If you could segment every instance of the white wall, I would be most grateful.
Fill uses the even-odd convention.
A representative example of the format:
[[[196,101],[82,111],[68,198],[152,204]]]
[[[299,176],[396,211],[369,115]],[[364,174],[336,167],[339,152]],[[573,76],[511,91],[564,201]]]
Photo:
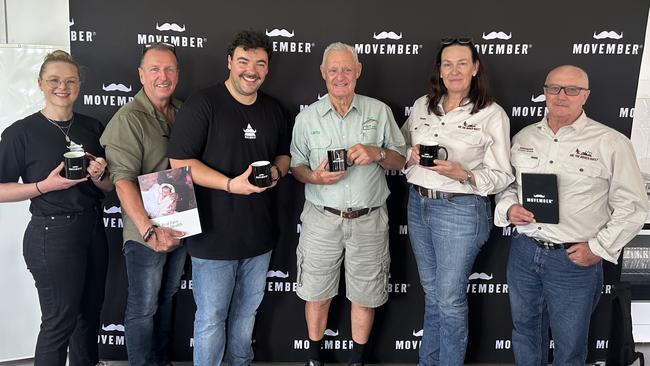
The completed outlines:
[[[58,48],[69,50],[68,21],[68,0],[0,0],[0,85],[10,85],[0,90],[0,132],[8,125],[14,121],[38,110],[43,104],[42,95],[37,88],[36,81],[38,69],[46,53]],[[36,292],[31,275],[26,268],[22,255],[22,235],[29,219],[28,202],[0,203],[0,233],[3,233],[0,245],[0,293],[4,294],[0,306],[0,361],[28,358],[32,357],[40,323],[40,311]]]
[[[21,44],[44,45],[66,46],[65,49],[69,48],[69,35],[68,31],[69,13],[68,0],[5,0],[7,18],[6,16],[7,39],[6,43],[13,44]]]

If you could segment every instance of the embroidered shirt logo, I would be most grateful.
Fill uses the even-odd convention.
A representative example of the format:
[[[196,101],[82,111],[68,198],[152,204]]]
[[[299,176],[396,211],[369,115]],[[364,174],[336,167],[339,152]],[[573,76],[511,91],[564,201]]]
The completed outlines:
[[[462,123],[464,124],[458,126],[458,128],[462,129],[478,131],[482,129],[475,124],[464,122]]]
[[[574,157],[576,158],[583,159],[591,161],[597,161],[600,159],[592,157],[592,152],[591,152],[587,150],[582,151],[577,148],[576,148],[574,153],[569,154],[570,157]]]
[[[251,127],[250,122],[247,126],[247,128],[243,130],[245,139],[256,139],[256,130]]]

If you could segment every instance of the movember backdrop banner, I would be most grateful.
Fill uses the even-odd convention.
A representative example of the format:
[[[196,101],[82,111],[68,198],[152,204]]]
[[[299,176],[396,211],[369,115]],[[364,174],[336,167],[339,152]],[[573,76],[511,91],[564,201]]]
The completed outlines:
[[[196,90],[227,79],[226,47],[234,33],[248,27],[265,31],[273,39],[274,54],[263,90],[280,99],[293,115],[327,93],[318,69],[324,48],[333,41],[342,41],[355,46],[364,68],[356,92],[378,98],[390,106],[399,125],[404,123],[416,98],[428,92],[433,59],[442,37],[472,37],[491,79],[492,93],[510,116],[512,134],[545,116],[545,107],[542,87],[547,71],[558,64],[580,64],[590,75],[592,93],[586,107],[588,115],[626,134],[630,135],[648,12],[648,0],[612,1],[576,1],[548,0],[541,2],[502,1],[428,2],[411,1],[385,2],[335,0],[324,2],[250,0],[245,4],[202,0],[185,3],[168,0],[124,1],[70,0],[70,38],[73,55],[84,65],[84,82],[75,110],[96,117],[105,122],[140,89],[137,68],[144,44],[160,41],[176,44],[181,70],[176,96],[183,99]],[[309,344],[303,315],[304,303],[295,295],[296,279],[295,251],[300,231],[299,215],[304,201],[303,186],[289,176],[278,185],[281,203],[277,214],[280,220],[280,237],[269,269],[267,291],[258,315],[253,341],[257,361],[306,361]],[[416,363],[422,335],[423,296],[409,242],[406,214],[407,188],[404,176],[392,170],[386,176],[392,193],[388,199],[392,261],[388,304],[378,309],[368,350],[368,362]],[[510,229],[493,228],[490,239],[477,258],[467,289],[470,306],[470,335],[467,362],[512,362],[510,314],[505,269],[509,246]],[[111,245],[109,276],[99,340],[101,356],[105,359],[126,359],[123,317],[127,286],[121,247],[121,211],[115,196],[106,199],[104,219]],[[173,359],[191,360],[194,310],[189,260],[176,303]],[[333,302],[324,343],[326,361],[346,362],[352,344],[349,321],[349,302],[339,295]],[[616,277],[615,267],[606,264],[606,278],[600,305],[594,314],[589,345],[589,360],[604,360],[609,334],[611,286]]]

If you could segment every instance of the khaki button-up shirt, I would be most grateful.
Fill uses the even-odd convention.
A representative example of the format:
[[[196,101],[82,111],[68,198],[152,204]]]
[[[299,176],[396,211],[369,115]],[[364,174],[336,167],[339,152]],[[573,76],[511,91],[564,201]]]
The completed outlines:
[[[559,202],[559,224],[532,223],[524,226],[516,226],[519,232],[531,237],[558,243],[575,242],[588,242],[592,252],[606,260],[616,263],[622,248],[638,233],[648,214],[648,200],[633,148],[629,139],[620,133],[589,118],[583,113],[573,124],[560,128],[555,135],[549,127],[546,118],[521,130],[513,139],[511,151],[511,161],[516,174],[516,181],[505,191],[498,195],[494,219],[496,226],[506,226],[510,224],[506,216],[508,210],[513,204],[521,202],[521,173],[548,173],[557,175]]]
[[[413,146],[433,140],[446,148],[449,154],[448,160],[459,163],[463,168],[472,172],[477,186],[464,184],[415,164],[405,169],[408,182],[427,188],[445,192],[478,194],[484,196],[502,191],[514,180],[509,161],[510,137],[509,120],[504,110],[497,104],[493,103],[474,114],[470,114],[474,104],[468,103],[458,107],[442,116],[429,112],[427,95],[415,101],[410,115],[402,130],[408,146]],[[413,150],[409,148],[407,154],[407,160]]]

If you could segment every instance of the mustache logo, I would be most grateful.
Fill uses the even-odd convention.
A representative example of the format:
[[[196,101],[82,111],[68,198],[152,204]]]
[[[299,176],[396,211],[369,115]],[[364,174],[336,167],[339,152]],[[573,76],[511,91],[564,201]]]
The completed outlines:
[[[596,39],[604,39],[608,38],[617,40],[623,38],[623,32],[620,33],[620,35],[613,31],[603,31],[597,34],[594,30],[593,38]]]
[[[157,22],[156,25],[156,29],[159,31],[167,31],[184,32],[186,28],[184,24],[182,27],[175,23],[164,23],[160,26]]]
[[[532,95],[531,97],[531,101],[534,102],[544,102],[546,99],[544,94],[540,94],[539,96]]]
[[[281,271],[277,271],[271,270],[267,272],[267,278],[274,278],[272,277],[281,278],[286,278],[289,276],[289,272],[285,273]]]
[[[496,32],[497,31],[494,31],[489,33],[486,35],[483,31],[482,38],[486,40],[499,39],[504,40],[508,40],[512,38],[512,33],[511,31],[508,35],[504,32],[500,31]]]
[[[131,84],[128,88],[123,84],[118,84],[112,83],[107,86],[103,84],[102,85],[102,89],[105,91],[112,91],[131,92],[132,90]]]
[[[328,94],[327,93],[321,96],[319,92],[317,99],[318,97],[318,100],[320,100],[326,97],[327,97]]]
[[[107,331],[115,331],[124,332],[125,330],[124,325],[120,324],[112,324],[106,325],[102,324],[102,330]]]
[[[412,335],[416,337],[422,337],[423,335],[423,329],[422,329],[418,331],[413,330],[413,331]]]
[[[485,273],[472,273],[469,277],[468,279],[471,280],[479,279],[482,280],[490,280],[494,277],[493,276],[492,274],[489,275]]]
[[[330,336],[334,337],[339,335],[339,334],[338,330],[334,331],[330,330],[331,329],[326,329],[323,335]]]
[[[110,214],[121,213],[121,207],[115,206],[113,206],[109,208],[104,208],[104,213]]]
[[[275,28],[277,29],[272,29],[270,32],[267,28],[265,31],[266,35],[270,37],[275,37],[279,36],[281,37],[290,38],[294,37],[295,33],[293,29],[290,33],[288,30],[284,29],[279,29]]]
[[[72,18],[69,22],[69,27],[73,26],[75,23],[74,24],[74,19]]]
[[[402,38],[402,33],[401,31],[399,35],[392,31],[383,31],[378,34],[377,34],[373,32],[373,38],[379,40],[387,39],[398,40]]]

